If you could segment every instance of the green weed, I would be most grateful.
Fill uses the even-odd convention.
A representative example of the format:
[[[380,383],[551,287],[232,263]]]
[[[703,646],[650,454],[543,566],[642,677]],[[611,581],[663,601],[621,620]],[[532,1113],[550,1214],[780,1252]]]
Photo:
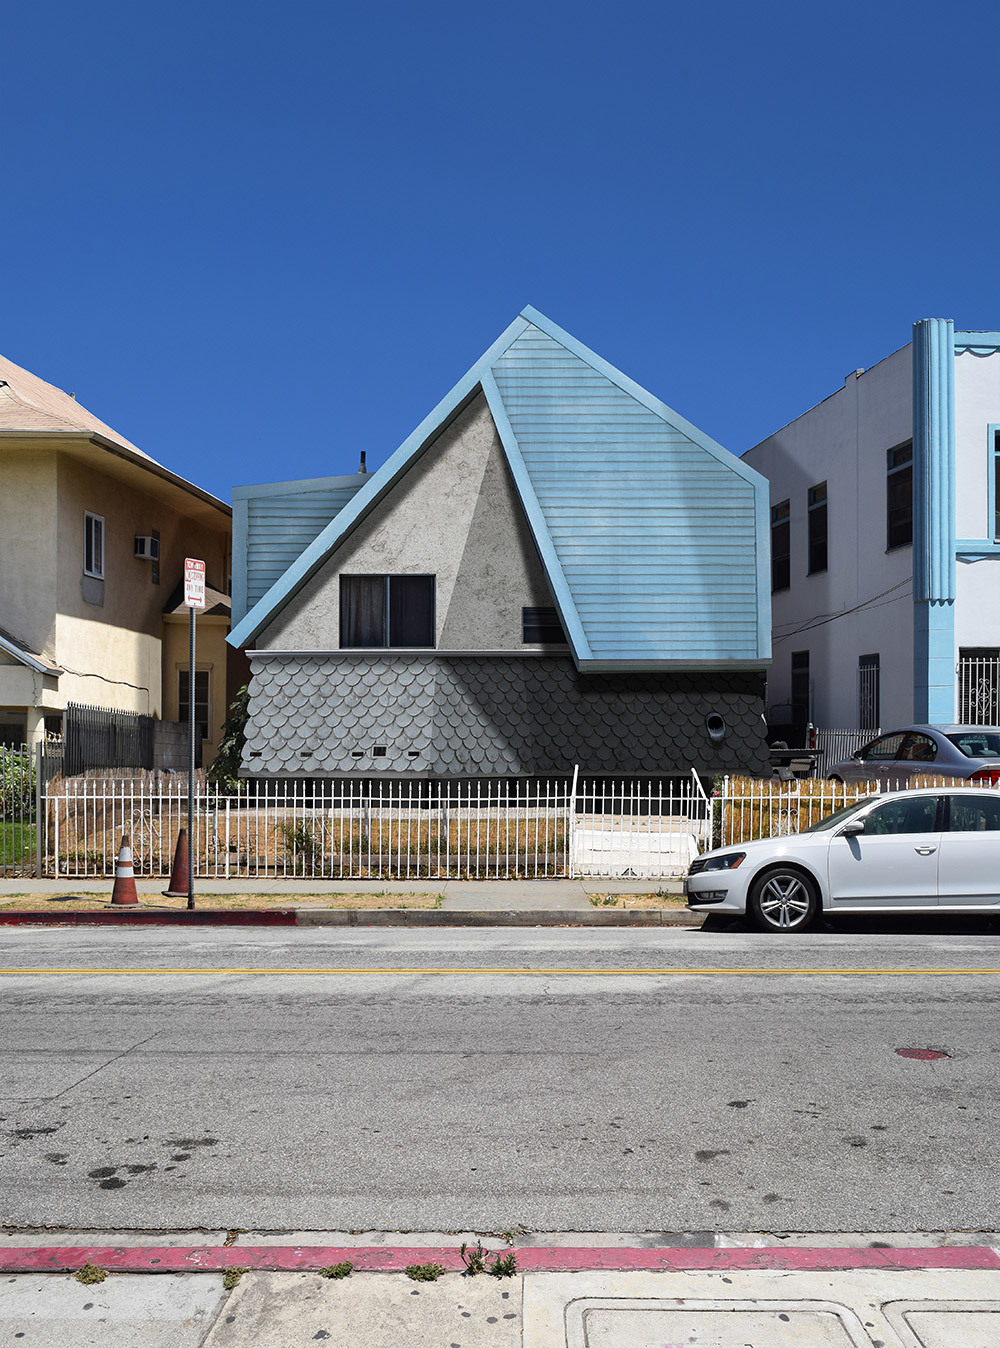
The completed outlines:
[[[349,1261],[344,1261],[319,1270],[320,1276],[329,1279],[342,1279],[348,1277],[353,1270],[354,1264]]]
[[[424,1264],[411,1264],[404,1269],[406,1274],[411,1280],[428,1282],[437,1280],[444,1274],[445,1270],[440,1264],[431,1262]]]
[[[104,1281],[108,1275],[106,1270],[99,1267],[88,1261],[73,1275],[76,1280],[82,1284],[86,1285],[99,1283]]]
[[[223,1275],[223,1285],[226,1290],[232,1290],[238,1285],[244,1273],[250,1270],[246,1267],[236,1267],[235,1266],[226,1269]]]

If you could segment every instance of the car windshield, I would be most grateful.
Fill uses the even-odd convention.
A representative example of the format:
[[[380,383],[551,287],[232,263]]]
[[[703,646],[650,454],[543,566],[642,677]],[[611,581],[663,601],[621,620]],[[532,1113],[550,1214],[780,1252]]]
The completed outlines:
[[[802,831],[807,833],[827,830],[835,828],[847,818],[862,807],[878,799],[876,796],[869,796],[860,799],[838,810]]]
[[[947,738],[965,755],[971,758],[1000,759],[1000,733],[980,731],[966,731],[949,734]]]

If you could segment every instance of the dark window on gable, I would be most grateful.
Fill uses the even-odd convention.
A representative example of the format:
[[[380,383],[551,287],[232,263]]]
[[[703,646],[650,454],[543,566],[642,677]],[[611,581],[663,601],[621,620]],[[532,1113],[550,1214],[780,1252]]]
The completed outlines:
[[[771,507],[771,587],[773,592],[790,588],[790,502],[787,500]]]
[[[435,647],[435,577],[426,575],[340,575],[340,648]]]
[[[1000,541],[1000,432],[994,432],[993,461],[992,465],[993,477],[994,508],[993,531],[994,541]]]
[[[912,543],[913,533],[912,440],[887,451],[887,550]]]
[[[810,574],[826,571],[828,566],[828,528],[827,505],[827,484],[825,481],[808,489],[808,570]]]
[[[554,607],[523,607],[522,612],[522,643],[566,643],[566,638],[559,619],[557,611]]]

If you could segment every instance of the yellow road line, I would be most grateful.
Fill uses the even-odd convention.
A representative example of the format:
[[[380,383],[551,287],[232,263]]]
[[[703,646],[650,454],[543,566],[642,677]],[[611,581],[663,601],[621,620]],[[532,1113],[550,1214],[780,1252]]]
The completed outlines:
[[[514,975],[632,975],[655,976],[694,975],[736,975],[741,974],[779,976],[792,974],[825,975],[898,975],[997,974],[1000,967],[872,968],[692,967],[614,967],[608,968],[480,966],[346,967],[249,967],[35,967],[0,969],[0,976],[7,974],[167,974],[236,975],[251,974],[284,975],[424,975],[462,975],[491,974]]]

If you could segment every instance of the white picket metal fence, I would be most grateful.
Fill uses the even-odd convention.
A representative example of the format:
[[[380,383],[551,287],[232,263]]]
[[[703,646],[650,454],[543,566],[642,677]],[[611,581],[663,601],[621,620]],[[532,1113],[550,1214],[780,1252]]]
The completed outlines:
[[[266,782],[239,796],[227,796],[200,782],[196,784],[194,830],[188,845],[197,876],[203,878],[345,878],[411,879],[443,877],[495,878],[569,876],[667,877],[685,872],[692,856],[711,842],[711,802],[694,773],[687,779],[647,782],[570,780],[456,783]],[[41,873],[67,878],[112,876],[122,835],[128,835],[137,876],[168,876],[178,830],[186,825],[187,787],[183,776],[172,782],[142,779],[57,781],[41,792]]]

